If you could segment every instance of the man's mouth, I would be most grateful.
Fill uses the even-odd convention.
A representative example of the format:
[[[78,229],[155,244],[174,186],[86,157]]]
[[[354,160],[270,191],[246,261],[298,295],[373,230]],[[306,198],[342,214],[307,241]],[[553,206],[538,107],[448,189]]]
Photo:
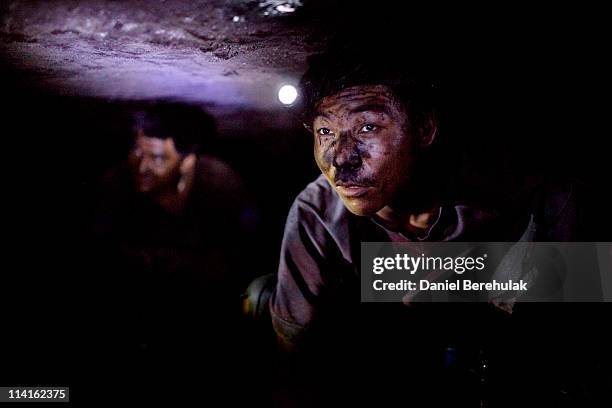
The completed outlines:
[[[347,182],[342,182],[340,181],[336,183],[336,189],[339,194],[347,198],[357,198],[362,196],[366,194],[372,187],[364,185]]]
[[[137,174],[136,179],[139,183],[150,183],[153,179],[153,177],[145,175],[138,175]]]
[[[145,189],[149,187],[153,184],[155,178],[150,175],[136,174],[134,181],[138,189]]]

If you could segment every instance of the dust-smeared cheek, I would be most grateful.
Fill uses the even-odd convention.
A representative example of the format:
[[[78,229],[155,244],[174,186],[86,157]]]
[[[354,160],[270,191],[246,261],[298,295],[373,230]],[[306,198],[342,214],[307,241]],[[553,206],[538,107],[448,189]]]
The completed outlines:
[[[380,158],[385,156],[385,153],[380,144],[375,142],[363,142],[359,144],[359,150],[360,154],[363,159],[379,160]]]
[[[362,155],[364,162],[364,167],[367,167],[374,180],[379,194],[385,195],[390,185],[395,183],[393,181],[396,177],[397,172],[396,159],[396,153],[385,145],[380,143],[370,142],[372,143],[365,144],[362,149]]]
[[[315,156],[315,160],[320,170],[326,175],[331,169],[333,161],[333,149],[323,146],[319,145],[315,145],[315,149],[314,152]]]
[[[381,167],[385,167],[384,164],[388,159],[389,153],[380,145],[371,141],[370,143],[364,143],[359,146],[359,152],[364,163],[364,167],[367,167],[374,177],[378,179],[380,175],[379,174]]]

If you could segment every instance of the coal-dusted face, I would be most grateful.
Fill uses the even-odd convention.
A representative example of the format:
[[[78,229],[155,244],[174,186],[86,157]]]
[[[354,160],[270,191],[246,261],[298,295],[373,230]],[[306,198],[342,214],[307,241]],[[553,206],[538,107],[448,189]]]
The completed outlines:
[[[391,205],[399,193],[409,185],[414,164],[415,139],[407,112],[388,87],[377,84],[377,86],[357,86],[344,89],[338,93],[324,98],[317,104],[313,125],[315,159],[319,168],[343,201],[348,210],[357,215],[368,216],[374,214],[386,206]]]

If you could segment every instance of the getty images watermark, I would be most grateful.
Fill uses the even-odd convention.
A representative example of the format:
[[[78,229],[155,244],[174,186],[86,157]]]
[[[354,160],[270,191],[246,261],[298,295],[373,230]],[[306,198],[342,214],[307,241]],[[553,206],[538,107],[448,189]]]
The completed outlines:
[[[361,262],[361,297],[364,302],[400,302],[465,301],[471,302],[494,301],[519,301],[542,302],[550,301],[573,302],[599,302],[612,300],[612,245],[608,243],[550,243],[520,242],[514,243],[498,242],[460,243],[441,242],[437,243],[362,243]]]
[[[418,256],[411,256],[405,253],[395,255],[395,257],[374,257],[372,272],[379,275],[386,271],[393,270],[404,271],[413,276],[418,271],[431,273],[441,271],[446,272],[450,271],[461,275],[467,271],[483,271],[486,267],[485,261],[488,256],[485,252],[483,256],[476,257],[426,256],[422,254]],[[377,291],[392,290],[407,290],[411,291],[436,290],[447,291],[451,290],[478,291],[484,290],[527,291],[527,282],[521,278],[517,283],[510,279],[504,282],[499,282],[494,279],[490,282],[475,282],[469,279],[451,280],[447,279],[439,282],[428,279],[419,279],[418,281],[403,279],[396,282],[386,282],[382,279],[376,279],[373,283],[373,289]]]

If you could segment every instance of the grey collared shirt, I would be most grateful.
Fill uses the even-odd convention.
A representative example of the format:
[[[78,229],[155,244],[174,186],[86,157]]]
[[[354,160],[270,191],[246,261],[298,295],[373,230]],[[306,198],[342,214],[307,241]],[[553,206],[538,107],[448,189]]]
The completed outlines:
[[[288,343],[296,342],[309,328],[328,304],[336,302],[359,282],[358,270],[360,243],[368,241],[387,242],[404,242],[418,239],[398,231],[391,231],[371,218],[355,216],[347,210],[341,200],[322,174],[298,195],[290,210],[287,220],[281,250],[277,286],[269,304],[274,328],[280,338]],[[469,203],[446,203],[441,206],[438,218],[422,240],[433,241],[503,241],[520,239],[530,219],[509,221],[494,210],[477,208]]]

